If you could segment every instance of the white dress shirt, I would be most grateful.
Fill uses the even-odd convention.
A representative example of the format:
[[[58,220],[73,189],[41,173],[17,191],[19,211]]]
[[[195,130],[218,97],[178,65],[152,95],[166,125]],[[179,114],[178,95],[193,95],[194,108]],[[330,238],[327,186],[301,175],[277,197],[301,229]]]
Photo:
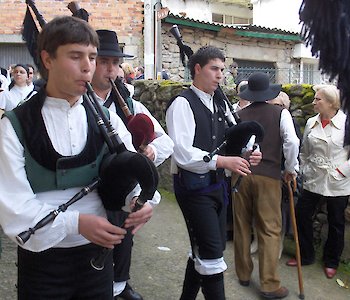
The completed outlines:
[[[309,191],[325,196],[341,196],[350,195],[350,161],[348,157],[350,146],[343,147],[346,116],[340,109],[335,116],[330,121],[330,123],[323,128],[319,114],[309,119],[305,127],[303,141],[300,154],[301,166],[301,170],[303,177],[303,188]]]
[[[171,138],[167,135],[162,127],[156,119],[152,115],[146,107],[140,102],[133,99],[132,98],[132,102],[134,111],[134,115],[141,113],[145,114],[150,117],[153,124],[156,138],[152,142],[148,144],[153,149],[155,156],[154,163],[157,167],[165,161],[173,152],[174,143]],[[116,107],[113,101],[109,108],[111,111],[116,112]],[[102,104],[107,101],[99,97],[98,97]],[[110,93],[108,93],[106,99],[110,98],[109,97]]]
[[[292,117],[290,113],[287,109],[283,109],[281,113],[280,124],[280,135],[283,142],[282,147],[283,155],[285,159],[284,166],[285,170],[290,173],[296,175],[299,170],[299,165],[298,158],[300,141],[296,134],[295,128],[294,126]]]
[[[196,125],[193,112],[188,101],[184,97],[178,96],[173,102],[168,109],[166,115],[166,122],[169,135],[174,142],[174,151],[171,162],[171,174],[178,174],[177,166],[195,173],[202,174],[206,173],[212,170],[216,170],[216,163],[218,155],[214,155],[211,161],[207,163],[203,161],[203,157],[209,153],[193,146]],[[213,95],[208,94],[200,90],[193,85],[190,87],[196,94],[204,105],[214,114],[214,106]],[[230,121],[235,123],[234,118],[226,105],[226,112]]]
[[[10,111],[16,107],[21,103],[27,100],[37,92],[35,90],[32,94],[33,89],[31,86],[27,86],[27,85],[22,87],[15,85],[14,85],[11,90],[4,91],[0,93],[0,109],[2,109],[6,111]],[[27,97],[30,93],[30,97],[27,98]]]
[[[34,225],[60,205],[66,202],[82,189],[82,187],[70,188],[63,190],[50,191],[34,194],[26,175],[25,167],[24,150],[8,118],[2,118],[0,124],[0,223],[5,233],[14,241],[16,236]],[[87,139],[87,118],[85,109],[82,105],[82,98],[71,107],[66,100],[47,97],[41,112],[50,139],[55,150],[62,155],[67,156],[79,154],[85,146]],[[79,213],[105,216],[105,210],[96,189],[69,207],[66,212],[59,213],[53,222],[36,231],[24,245],[23,248],[33,251],[41,251],[53,247],[72,247],[89,243],[83,236],[78,233],[78,223]],[[111,111],[110,116],[111,123],[128,149],[135,152],[130,135],[121,119]],[[140,193],[139,185],[128,196],[127,201]]]

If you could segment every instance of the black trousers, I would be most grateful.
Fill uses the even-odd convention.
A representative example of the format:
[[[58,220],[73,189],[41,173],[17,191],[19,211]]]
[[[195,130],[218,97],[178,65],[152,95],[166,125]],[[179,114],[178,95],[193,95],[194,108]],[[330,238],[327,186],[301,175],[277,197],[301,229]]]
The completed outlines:
[[[112,281],[113,281],[112,257],[110,256],[106,261],[104,269],[100,271],[95,270],[90,264],[90,260],[98,254],[101,249],[99,246],[92,244],[70,248],[53,248],[38,253],[29,251],[18,247],[18,300],[109,300],[113,299]]]
[[[327,197],[304,190],[296,206],[296,213],[300,245],[300,249],[302,261],[303,264],[310,264],[314,262],[315,258],[315,252],[313,244],[313,218],[317,205],[321,200],[325,199],[327,204],[328,218],[328,235],[327,240],[324,246],[323,259],[325,267],[336,268],[338,267],[340,259],[344,246],[344,240],[345,220],[344,211],[347,206],[349,196]]]
[[[223,257],[223,253],[226,243],[226,205],[223,201],[223,194],[224,192],[222,188],[205,194],[196,194],[188,195],[180,194],[175,192],[176,198],[185,219],[191,244],[193,254],[202,259],[214,259]]]
[[[131,229],[128,229],[126,234],[121,244],[116,245],[113,250],[114,275],[113,277],[115,282],[121,282],[126,281],[130,279],[130,269],[132,252],[133,242],[133,236],[131,233]],[[108,220],[113,224],[120,227],[122,226],[128,215],[128,213],[123,211],[107,211]]]
[[[226,191],[223,185],[219,185],[218,188],[212,189],[208,188],[198,191],[187,191],[182,184],[178,176],[174,175],[174,187],[176,198],[184,217],[187,227],[192,249],[193,256],[202,259],[215,259],[223,257],[223,253],[226,243],[226,208],[227,204],[224,201]],[[191,258],[189,258],[186,270],[182,293],[180,300],[194,300],[201,286],[205,300],[221,300],[225,299],[224,282],[223,273],[208,275],[200,275],[194,268],[194,264]]]

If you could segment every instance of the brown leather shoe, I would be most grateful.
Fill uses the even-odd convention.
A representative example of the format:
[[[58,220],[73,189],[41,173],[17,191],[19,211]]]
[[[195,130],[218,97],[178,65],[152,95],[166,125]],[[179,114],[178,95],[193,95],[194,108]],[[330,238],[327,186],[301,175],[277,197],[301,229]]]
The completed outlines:
[[[239,284],[242,286],[246,287],[250,285],[250,280],[245,280],[247,281],[243,280],[239,280]]]
[[[287,297],[289,293],[288,289],[285,287],[281,287],[277,290],[272,292],[265,292],[261,291],[261,296],[266,299],[281,299]]]
[[[331,279],[336,275],[337,271],[337,269],[333,268],[324,267],[324,271],[326,275],[327,278]]]
[[[287,267],[288,266],[295,267],[297,266],[297,260],[294,258],[290,259],[286,262]]]

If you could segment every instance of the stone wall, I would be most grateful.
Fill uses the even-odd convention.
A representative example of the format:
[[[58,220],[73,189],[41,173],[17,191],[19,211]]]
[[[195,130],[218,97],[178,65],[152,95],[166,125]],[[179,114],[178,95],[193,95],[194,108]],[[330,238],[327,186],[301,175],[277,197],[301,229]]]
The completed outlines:
[[[198,50],[201,46],[208,45],[216,46],[225,52],[226,60],[226,65],[229,65],[233,59],[267,62],[272,62],[276,68],[292,68],[295,62],[291,59],[293,55],[293,48],[295,43],[291,42],[274,39],[260,39],[235,35],[235,31],[231,28],[226,28],[217,32],[196,28],[181,26],[181,32],[184,43],[189,46],[194,51]],[[169,31],[173,25],[164,22],[162,25],[162,53],[163,65],[165,69],[169,70],[171,79],[175,81],[180,81],[184,79],[184,68],[180,59],[179,48],[174,37]],[[276,78],[276,82],[283,82],[280,78]]]
[[[135,93],[134,98],[142,102],[150,111],[166,130],[165,123],[165,114],[168,101],[190,85],[190,83],[181,83],[168,80],[162,81],[142,80],[138,80],[133,82],[135,86]],[[291,102],[291,111],[303,129],[307,119],[314,114],[311,103],[313,99],[314,93],[311,85],[292,85],[288,84],[283,86],[282,89],[290,96]],[[168,160],[158,168],[160,175],[160,187],[173,192],[172,183],[172,179],[169,172],[170,168],[170,161]],[[230,88],[223,87],[224,92],[226,93],[232,102],[236,101],[234,92]],[[350,222],[350,202],[345,214],[347,221]]]

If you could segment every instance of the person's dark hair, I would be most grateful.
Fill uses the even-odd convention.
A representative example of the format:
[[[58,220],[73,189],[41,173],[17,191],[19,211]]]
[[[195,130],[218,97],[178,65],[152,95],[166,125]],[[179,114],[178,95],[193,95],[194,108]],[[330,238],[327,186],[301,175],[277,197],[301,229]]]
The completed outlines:
[[[61,17],[57,17],[45,25],[38,37],[38,52],[40,64],[39,66],[39,70],[43,78],[47,81],[48,73],[45,68],[41,59],[40,53],[44,50],[48,52],[50,56],[55,57],[58,47],[68,44],[80,44],[87,45],[91,44],[97,47],[99,46],[99,41],[98,36],[95,30],[85,21],[75,17],[69,16],[65,16]]]
[[[138,70],[139,71],[143,74],[144,73],[144,69],[141,65],[140,67],[139,65]]]
[[[217,58],[225,62],[225,57],[222,51],[219,49],[213,46],[205,46],[203,47],[202,47],[190,57],[188,64],[189,69],[191,74],[191,78],[194,79],[195,72],[194,69],[196,64],[198,64],[202,67],[206,65],[209,61],[213,59],[217,59]]]
[[[32,68],[34,73],[35,71],[35,67],[31,64],[27,64],[25,65],[29,68]]]
[[[229,68],[238,68],[238,66],[237,62],[233,61],[229,66]]]

